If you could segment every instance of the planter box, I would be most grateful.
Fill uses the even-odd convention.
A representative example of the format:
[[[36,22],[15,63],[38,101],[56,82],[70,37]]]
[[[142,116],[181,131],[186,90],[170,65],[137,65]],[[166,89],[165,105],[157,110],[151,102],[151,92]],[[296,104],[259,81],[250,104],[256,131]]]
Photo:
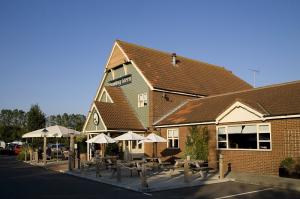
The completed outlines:
[[[300,172],[294,171],[296,170],[291,170],[284,168],[279,168],[279,175],[280,177],[284,177],[291,178],[300,179]]]

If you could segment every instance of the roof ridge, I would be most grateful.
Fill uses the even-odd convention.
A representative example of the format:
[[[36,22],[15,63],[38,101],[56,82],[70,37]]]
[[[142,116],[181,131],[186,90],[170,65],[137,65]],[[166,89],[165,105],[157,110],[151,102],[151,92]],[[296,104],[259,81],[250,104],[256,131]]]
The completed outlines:
[[[179,57],[192,61],[197,62],[203,64],[204,64],[215,67],[219,69],[225,70],[227,72],[232,73],[232,71],[227,70],[224,66],[220,66],[213,64],[200,60],[199,60],[192,58],[186,57],[182,55],[178,55],[176,52],[176,56]],[[117,42],[122,42],[127,44],[136,46],[142,48],[158,52],[170,55],[173,53],[171,52],[160,50],[157,49],[144,46],[133,43],[128,42],[117,39],[116,42],[119,44],[121,44]]]
[[[213,95],[205,97],[193,99],[194,100],[198,100],[212,98],[223,96],[225,96],[233,94],[249,92],[259,90],[270,88],[284,86],[292,84],[296,84],[300,83],[300,80],[296,80],[294,81],[293,81],[281,83],[269,85],[255,88],[243,90],[241,91],[237,91],[231,92],[215,95]]]

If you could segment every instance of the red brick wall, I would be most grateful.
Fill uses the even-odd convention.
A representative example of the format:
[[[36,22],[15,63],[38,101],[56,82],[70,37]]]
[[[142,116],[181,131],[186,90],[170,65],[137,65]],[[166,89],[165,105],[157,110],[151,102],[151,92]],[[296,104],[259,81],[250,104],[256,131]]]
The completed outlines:
[[[264,175],[278,175],[278,169],[281,161],[288,156],[295,157],[299,154],[300,147],[300,143],[295,144],[295,147],[291,146],[287,149],[286,144],[287,146],[285,135],[287,131],[300,131],[300,119],[284,119],[280,120],[270,120],[265,123],[271,123],[271,131],[272,147],[272,151],[262,151],[240,150],[216,150],[216,125],[208,125],[209,133],[209,166],[213,168],[217,168],[217,158],[220,152],[224,155],[224,165],[227,166],[230,162],[232,171],[237,171],[254,173]],[[181,152],[175,155],[177,157],[182,157],[185,145],[186,137],[189,132],[188,127],[173,127],[179,129],[179,145]],[[163,157],[160,153],[165,150],[167,146],[167,143],[158,143],[158,155]],[[161,128],[160,131],[163,137],[167,138],[167,128]],[[165,159],[170,158],[170,156],[164,156]],[[253,123],[263,123],[259,121]],[[225,171],[228,169],[226,167]]]
[[[254,173],[264,175],[278,175],[278,170],[280,163],[283,159],[287,157],[286,154],[284,138],[285,134],[288,130],[299,131],[300,129],[300,119],[283,119],[281,120],[275,120],[265,121],[271,123],[271,131],[272,147],[272,151],[265,151],[229,150],[220,150],[219,152],[224,155],[224,161],[225,165],[231,164],[232,171],[237,171]]]

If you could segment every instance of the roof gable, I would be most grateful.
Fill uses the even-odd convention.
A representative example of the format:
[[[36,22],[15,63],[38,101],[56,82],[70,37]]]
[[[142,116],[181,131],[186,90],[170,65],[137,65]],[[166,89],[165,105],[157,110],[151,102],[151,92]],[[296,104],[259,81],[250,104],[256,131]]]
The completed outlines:
[[[227,109],[219,115],[216,119],[216,123],[220,123],[237,122],[253,121],[258,120],[263,120],[263,114],[252,108],[238,101],[233,104]]]

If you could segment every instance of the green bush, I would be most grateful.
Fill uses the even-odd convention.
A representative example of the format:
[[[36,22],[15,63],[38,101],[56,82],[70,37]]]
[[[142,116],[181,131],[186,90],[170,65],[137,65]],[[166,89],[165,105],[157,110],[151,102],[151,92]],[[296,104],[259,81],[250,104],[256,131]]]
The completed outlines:
[[[290,170],[291,169],[293,168],[295,164],[295,160],[294,160],[290,157],[287,158],[281,161],[280,167],[282,167]]]
[[[201,127],[193,126],[189,128],[189,134],[187,137],[187,139],[185,145],[186,145],[185,148],[184,155],[186,156],[190,155],[191,159],[198,160],[202,160],[207,161],[208,159],[208,146],[209,132],[207,128],[208,127]]]

